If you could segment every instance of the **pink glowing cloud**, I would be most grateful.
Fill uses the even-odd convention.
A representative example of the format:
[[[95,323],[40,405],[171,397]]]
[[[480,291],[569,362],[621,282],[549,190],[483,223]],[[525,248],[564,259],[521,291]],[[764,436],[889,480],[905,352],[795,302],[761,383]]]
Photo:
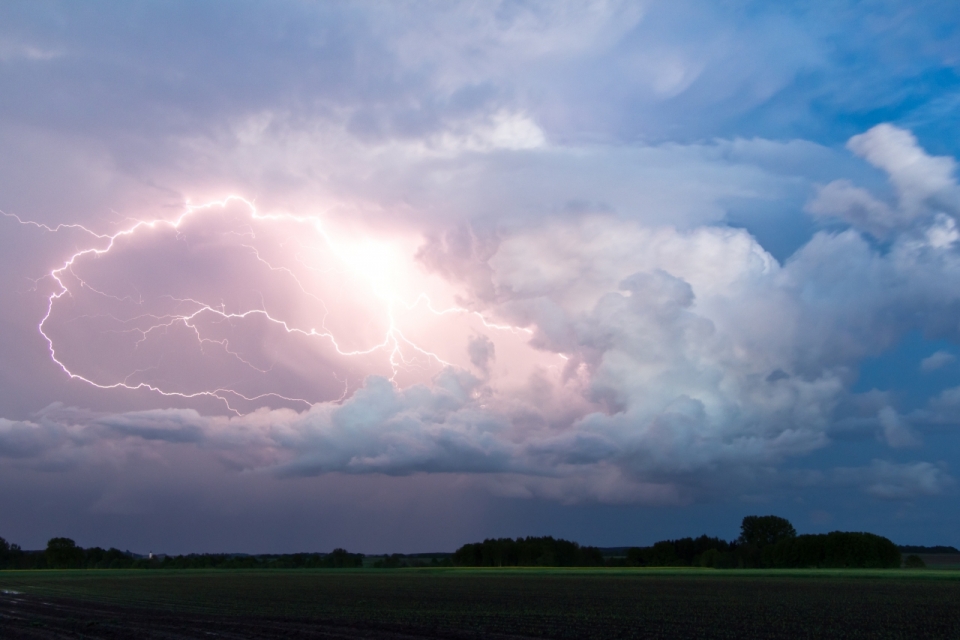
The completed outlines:
[[[52,233],[67,229],[82,231],[90,243],[66,258],[49,276],[56,284],[37,328],[48,344],[50,358],[71,378],[101,389],[147,389],[159,395],[184,399],[215,399],[236,415],[266,405],[309,407],[317,402],[341,401],[354,392],[368,375],[380,375],[401,386],[427,382],[445,367],[471,368],[470,344],[479,338],[500,345],[501,362],[512,371],[502,377],[523,379],[533,365],[557,369],[558,357],[549,358],[524,344],[532,330],[498,322],[454,303],[455,290],[414,261],[411,239],[337,233],[319,217],[261,213],[248,201],[235,195],[219,201],[189,207],[176,219],[137,220],[115,234],[98,233],[80,225],[47,226],[15,217],[17,221]],[[480,375],[489,375],[489,361],[473,367]]]
[[[912,320],[888,309],[928,308],[933,319],[960,296],[954,286],[956,230],[941,210],[924,214],[881,255],[856,230],[816,236],[781,265],[747,231],[720,226],[667,226],[591,210],[484,230],[464,223],[445,230],[410,222],[387,227],[381,217],[262,212],[248,200],[233,196],[186,208],[176,217],[127,220],[109,234],[72,224],[46,225],[9,217],[29,232],[78,241],[35,286],[50,287],[37,326],[54,364],[71,382],[92,390],[142,394],[135,412],[85,412],[59,405],[35,421],[7,421],[10,456],[22,460],[69,459],[73,438],[75,454],[95,457],[162,447],[200,447],[231,468],[286,477],[330,474],[465,474],[501,495],[541,496],[560,501],[685,502],[713,491],[719,482],[746,482],[754,471],[828,446],[842,412],[862,429],[894,433],[884,425],[909,423],[881,399],[850,398],[851,371],[862,358],[886,347]],[[902,137],[887,138],[888,153],[896,154]],[[844,279],[836,278],[836,265],[846,265]]]

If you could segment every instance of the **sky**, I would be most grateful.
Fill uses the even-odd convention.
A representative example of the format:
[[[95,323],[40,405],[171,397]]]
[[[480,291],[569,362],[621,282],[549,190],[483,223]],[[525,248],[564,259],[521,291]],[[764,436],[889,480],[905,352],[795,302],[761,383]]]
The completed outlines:
[[[599,546],[641,545],[691,534],[736,538],[743,516],[774,514],[790,519],[799,532],[872,531],[902,544],[960,544],[960,228],[960,5],[954,2],[544,1],[420,2],[30,2],[0,4],[0,536],[31,549],[64,535],[80,544],[163,553],[328,551],[337,546],[364,553],[448,551],[485,537],[551,535]]]

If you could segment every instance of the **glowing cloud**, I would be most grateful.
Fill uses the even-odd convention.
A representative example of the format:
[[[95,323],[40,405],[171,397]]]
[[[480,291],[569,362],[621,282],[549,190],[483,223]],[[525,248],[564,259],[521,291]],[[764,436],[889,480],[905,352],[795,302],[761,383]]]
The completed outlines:
[[[105,235],[76,224],[51,227],[14,217],[20,222],[52,233],[75,229],[88,237],[88,246],[72,254],[48,274],[55,285],[38,328],[48,344],[50,357],[69,377],[102,389],[146,389],[164,396],[185,399],[215,398],[235,414],[266,404],[303,406],[348,397],[368,375],[382,375],[402,386],[428,381],[446,366],[469,366],[468,344],[478,336],[505,341],[515,350],[524,346],[517,337],[530,330],[492,322],[479,313],[453,304],[450,286],[427,272],[412,258],[415,244],[403,249],[403,239],[354,238],[330,230],[319,217],[259,213],[251,202],[235,195],[219,201],[189,207],[176,219],[137,220],[121,231]],[[528,366],[543,358],[528,348],[519,361]]]
[[[914,313],[899,316],[884,309],[927,309],[927,318],[939,318],[960,299],[953,221],[941,210],[915,218],[881,255],[857,231],[818,235],[781,265],[746,231],[722,227],[673,228],[591,213],[485,234],[464,226],[441,235],[383,234],[339,218],[260,212],[249,200],[233,197],[187,208],[175,219],[135,220],[110,235],[74,225],[48,226],[17,219],[48,234],[75,233],[86,242],[48,273],[52,288],[38,326],[53,360],[70,378],[100,389],[145,390],[181,408],[111,415],[81,415],[59,408],[38,426],[9,425],[10,450],[42,457],[57,433],[228,450],[233,465],[289,476],[336,472],[402,475],[423,472],[482,474],[489,489],[507,495],[539,495],[561,500],[681,502],[747,479],[759,468],[827,446],[844,413],[893,450],[921,447],[922,436],[881,396],[852,397],[849,389],[855,364],[915,325]],[[898,151],[920,158],[911,137],[883,131],[879,142],[893,182],[900,186]],[[846,265],[844,279],[835,278],[837,265]],[[952,181],[937,192],[952,193]]]

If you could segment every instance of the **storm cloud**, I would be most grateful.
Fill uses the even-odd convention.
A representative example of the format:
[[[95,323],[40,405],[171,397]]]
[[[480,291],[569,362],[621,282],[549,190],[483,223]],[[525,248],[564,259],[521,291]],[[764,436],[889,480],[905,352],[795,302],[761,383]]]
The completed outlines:
[[[198,474],[242,511],[245,498],[222,488],[234,480],[281,493],[284,486],[458,486],[466,494],[566,508],[683,508],[756,500],[833,510],[845,498],[920,509],[952,495],[959,380],[953,377],[960,335],[960,196],[955,159],[960,153],[943,106],[957,97],[953,84],[932,91],[922,78],[955,73],[957,10],[931,5],[904,22],[900,3],[879,3],[872,15],[852,4],[826,21],[820,10],[604,1],[559,4],[503,1],[468,7],[438,3],[282,3],[269,10],[253,6],[125,3],[95,9],[56,3],[0,11],[0,86],[11,88],[0,103],[0,301],[0,379],[0,466],[15,477],[100,474],[144,460]],[[143,472],[138,492],[164,494],[164,484]],[[89,504],[115,504],[98,479]]]

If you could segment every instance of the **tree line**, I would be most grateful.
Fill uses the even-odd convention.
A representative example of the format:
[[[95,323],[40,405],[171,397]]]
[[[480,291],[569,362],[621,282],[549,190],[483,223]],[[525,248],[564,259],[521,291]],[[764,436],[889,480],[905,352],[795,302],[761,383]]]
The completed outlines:
[[[9,543],[0,537],[0,569],[94,568],[98,569],[117,568],[133,568],[144,565],[143,561],[132,554],[113,548],[106,550],[98,547],[87,549],[80,548],[69,538],[51,538],[45,551],[26,551],[21,549],[19,545]]]
[[[651,547],[629,549],[624,564],[636,566],[696,566],[720,568],[893,568],[901,566],[901,552],[895,544],[885,537],[863,532],[839,532],[798,535],[792,524],[786,519],[772,516],[748,516],[742,520],[740,537],[730,542],[705,536],[658,542]]]
[[[195,554],[172,556],[164,555],[143,557],[113,548],[106,550],[99,547],[81,548],[70,538],[58,537],[49,540],[46,549],[42,551],[26,551],[0,537],[0,569],[249,569],[262,568],[285,569],[312,568],[354,568],[363,566],[363,554],[349,552],[339,548],[325,554],[316,553],[247,555],[241,554]]]
[[[648,547],[630,547],[617,556],[605,556],[601,549],[551,537],[501,538],[463,545],[452,554],[394,554],[369,559],[367,565],[376,568],[427,567],[508,567],[512,566],[573,567],[649,567],[696,566],[723,569],[746,568],[889,568],[901,566],[901,551],[915,548],[899,548],[886,538],[871,533],[834,531],[826,534],[798,535],[792,524],[784,518],[770,516],[746,516],[742,521],[740,537],[732,541],[705,536],[660,541]],[[364,555],[339,548],[327,553],[268,554],[258,555],[232,554],[198,554],[144,557],[116,549],[82,548],[69,538],[51,538],[44,551],[26,551],[0,537],[0,569],[126,569],[130,568],[189,569],[271,569],[356,568],[365,566]],[[924,564],[918,556],[908,556],[908,565],[918,567]],[[956,552],[953,547],[916,547],[918,551],[932,549]]]
[[[465,544],[454,552],[452,561],[455,566],[478,567],[528,566],[572,567],[581,566],[604,566],[604,558],[598,547],[581,546],[577,543],[548,537],[539,537],[487,539],[479,543]]]
[[[576,543],[547,537],[538,538],[490,539],[462,546],[453,554],[453,564],[457,566],[633,566],[640,567],[697,566],[724,569],[731,568],[891,568],[900,566],[902,552],[889,539],[870,533],[836,531],[825,534],[798,535],[792,524],[786,519],[772,516],[747,516],[741,523],[741,536],[730,542],[707,536],[660,541],[648,547],[627,548],[625,556],[605,558],[597,547],[582,547]]]

